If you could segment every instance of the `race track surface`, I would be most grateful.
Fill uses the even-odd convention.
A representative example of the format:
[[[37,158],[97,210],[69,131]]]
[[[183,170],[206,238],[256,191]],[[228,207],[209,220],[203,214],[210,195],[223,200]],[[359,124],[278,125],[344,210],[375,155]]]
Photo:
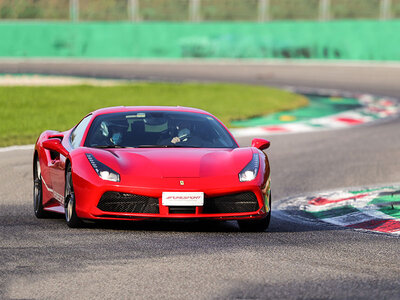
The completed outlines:
[[[38,220],[32,214],[32,174],[31,170],[32,150],[16,150],[11,152],[0,152],[0,298],[71,298],[80,297],[103,298],[189,299],[227,298],[231,299],[300,298],[375,298],[398,299],[400,295],[400,239],[391,236],[344,229],[317,222],[310,222],[298,217],[297,213],[274,210],[269,231],[262,233],[240,233],[235,222],[216,223],[166,222],[128,223],[103,223],[76,230],[67,228],[63,219]],[[271,136],[271,149],[267,150],[271,161],[274,206],[286,197],[337,188],[400,182],[400,118],[382,122],[340,130],[301,134]],[[44,64],[37,62],[0,62],[1,73],[53,73],[73,75],[162,80],[183,80],[230,81],[283,86],[290,85],[367,92],[400,98],[400,69],[382,66],[366,67],[349,67],[265,64],[185,64],[101,63],[97,62],[85,63],[56,62]],[[251,138],[241,138],[240,145],[249,145]]]

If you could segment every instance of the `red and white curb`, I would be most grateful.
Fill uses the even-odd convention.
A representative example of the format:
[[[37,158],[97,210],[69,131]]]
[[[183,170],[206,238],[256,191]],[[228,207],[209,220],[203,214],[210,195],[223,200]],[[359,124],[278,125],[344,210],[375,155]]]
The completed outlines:
[[[253,136],[296,133],[308,132],[331,129],[347,128],[353,126],[367,123],[393,116],[400,113],[400,102],[396,99],[383,97],[379,97],[368,94],[351,95],[358,100],[361,106],[362,107],[356,109],[343,112],[333,115],[312,119],[305,121],[293,122],[281,124],[243,128],[232,129],[231,131],[236,137],[246,136]],[[333,95],[337,96],[337,91],[332,91]],[[328,96],[325,90],[323,95]],[[315,92],[315,94],[323,94],[321,93]]]
[[[390,234],[400,236],[400,185],[395,186],[390,186],[371,188],[363,188],[346,191],[336,191],[320,193],[312,196],[305,196],[288,199],[279,206],[279,209],[291,210],[296,209],[307,213],[307,217],[315,219],[338,226]]]

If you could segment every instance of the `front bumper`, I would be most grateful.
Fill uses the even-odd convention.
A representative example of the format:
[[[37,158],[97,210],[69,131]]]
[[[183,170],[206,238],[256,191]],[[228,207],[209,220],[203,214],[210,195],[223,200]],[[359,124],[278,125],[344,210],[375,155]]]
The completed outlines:
[[[168,218],[173,219],[201,219],[205,218],[210,219],[228,220],[247,219],[257,219],[265,217],[270,210],[269,203],[269,185],[263,187],[254,183],[241,183],[235,186],[224,185],[212,188],[214,182],[200,182],[191,184],[190,180],[186,180],[188,183],[186,187],[180,187],[174,186],[168,180],[164,180],[164,184],[155,184],[156,188],[144,187],[132,187],[96,179],[92,182],[76,175],[73,179],[76,199],[76,211],[79,218],[90,219],[127,220],[162,219]],[[110,192],[115,193],[139,195],[153,200],[157,206],[157,210],[143,209],[140,213],[123,211],[111,211],[110,206],[98,205],[102,196]],[[226,200],[231,195],[244,194],[242,193],[253,194],[256,204],[251,210],[229,212],[224,210],[223,212],[210,210],[209,199],[214,199],[221,197]],[[162,193],[167,191],[172,192],[203,192],[205,196],[204,206],[171,207],[162,205]]]

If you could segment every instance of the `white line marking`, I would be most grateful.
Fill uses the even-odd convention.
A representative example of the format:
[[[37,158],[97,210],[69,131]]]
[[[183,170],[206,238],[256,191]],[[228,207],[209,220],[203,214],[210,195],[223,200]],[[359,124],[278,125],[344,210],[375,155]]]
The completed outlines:
[[[19,150],[32,150],[32,153],[34,149],[34,145],[23,145],[21,146],[12,146],[4,147],[0,148],[0,153],[5,152],[9,152]]]
[[[356,212],[352,213],[340,216],[329,218],[325,218],[320,220],[331,223],[337,225],[343,226],[347,226],[351,225],[368,221],[374,220],[377,219],[373,216],[367,215],[362,212]]]
[[[363,213],[371,216],[375,218],[373,219],[389,219],[398,220],[398,218],[391,216],[382,212],[378,210],[380,208],[376,206],[371,206],[367,208],[361,210]]]

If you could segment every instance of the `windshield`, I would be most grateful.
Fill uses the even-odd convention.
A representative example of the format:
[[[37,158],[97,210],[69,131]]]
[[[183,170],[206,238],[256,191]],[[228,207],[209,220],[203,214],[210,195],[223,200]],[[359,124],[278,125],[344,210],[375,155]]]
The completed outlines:
[[[237,145],[225,128],[213,117],[205,114],[185,112],[165,111],[148,111],[136,112],[126,112],[105,114],[97,116],[92,123],[85,142],[86,147],[110,148],[125,147],[135,147],[150,148],[163,147],[228,148],[236,148]]]

